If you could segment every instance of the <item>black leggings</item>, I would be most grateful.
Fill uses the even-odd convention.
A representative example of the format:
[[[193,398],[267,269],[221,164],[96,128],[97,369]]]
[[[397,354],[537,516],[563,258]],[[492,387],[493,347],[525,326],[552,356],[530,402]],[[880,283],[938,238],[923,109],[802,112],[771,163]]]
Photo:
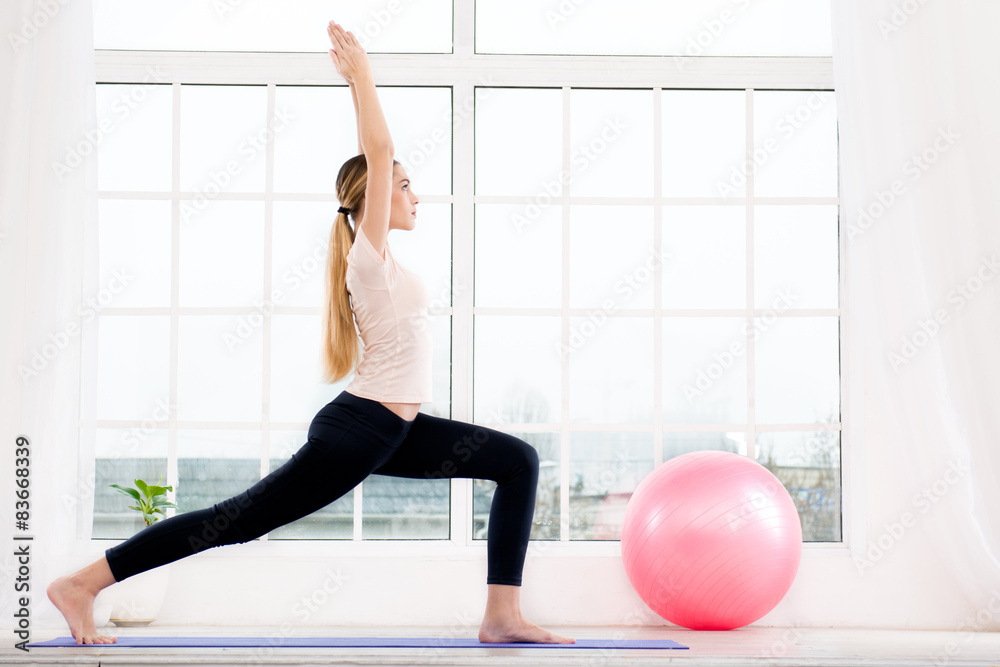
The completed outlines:
[[[370,474],[412,478],[473,478],[494,480],[498,484],[492,502],[487,534],[488,584],[519,585],[533,518],[539,463],[537,451],[530,444],[514,436],[482,426],[418,413],[413,421],[404,420],[381,403],[343,391],[317,413],[308,430],[308,441],[284,464],[240,494],[205,509],[186,512],[156,522],[104,552],[116,581],[216,546],[246,542],[322,508],[353,489]]]

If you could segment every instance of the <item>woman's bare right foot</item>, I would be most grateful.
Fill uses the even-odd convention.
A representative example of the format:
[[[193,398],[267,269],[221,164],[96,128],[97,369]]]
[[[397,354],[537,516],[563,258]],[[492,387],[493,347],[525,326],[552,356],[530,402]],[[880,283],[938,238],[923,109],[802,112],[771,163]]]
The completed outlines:
[[[94,621],[93,605],[96,595],[90,591],[81,583],[70,575],[57,578],[47,588],[47,594],[50,600],[59,610],[63,615],[77,644],[93,644],[116,643],[118,638],[102,635],[97,632]]]
[[[567,638],[550,632],[526,620],[519,615],[515,618],[495,619],[485,617],[479,632],[479,641],[483,643],[521,643],[575,643],[575,639]]]

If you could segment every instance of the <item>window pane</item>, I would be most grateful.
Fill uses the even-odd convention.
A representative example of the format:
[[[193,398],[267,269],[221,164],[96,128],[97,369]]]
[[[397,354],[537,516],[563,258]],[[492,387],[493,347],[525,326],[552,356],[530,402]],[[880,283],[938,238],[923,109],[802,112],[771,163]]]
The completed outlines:
[[[666,197],[745,197],[746,161],[746,95],[745,91],[661,90],[662,173],[662,194]]]
[[[243,340],[237,336],[240,317],[250,320],[247,316],[180,316],[178,335],[178,420],[240,421],[257,421],[261,419],[262,393],[262,339],[259,335]]]
[[[154,412],[141,428],[119,429],[98,428],[96,432],[95,455],[93,538],[109,538],[122,539],[130,537],[145,526],[141,513],[127,508],[135,502],[107,485],[114,484],[129,487],[133,486],[136,477],[148,483],[167,482],[167,435],[165,429],[169,416],[165,401],[162,408]],[[82,494],[78,496],[83,500],[88,496]]]
[[[560,340],[560,317],[507,316],[503,317],[475,316],[474,329],[474,421],[513,423],[557,422],[560,418],[561,395],[559,346]]]
[[[115,307],[165,307],[170,305],[171,241],[171,205],[169,201],[118,200],[99,199],[99,283],[113,298],[107,305]]]
[[[222,0],[215,2],[191,0],[151,3],[137,3],[124,0],[94,0],[95,49],[151,50],[240,51],[325,52],[331,47],[326,27],[330,19],[330,3],[322,0],[299,0],[293,3],[283,3],[276,0]],[[405,2],[386,2],[382,0],[355,0],[336,4],[337,22],[353,33],[368,52],[402,52],[451,53],[452,5],[451,0],[409,0]]]
[[[178,466],[178,481],[175,488],[176,494],[177,512],[186,512],[208,508],[219,502],[240,494],[260,480],[261,431],[229,431],[221,430],[179,430],[177,446]]]
[[[362,539],[448,539],[450,532],[450,479],[406,478],[372,474],[362,482]]]
[[[520,204],[509,205],[477,204],[475,216],[475,305],[495,307],[559,307],[561,303],[562,267],[562,206],[535,206],[531,214],[525,216],[525,206]]]
[[[531,444],[539,453],[539,474],[530,540],[558,540],[560,527],[560,433],[518,433],[511,434]],[[475,479],[473,483],[473,539],[487,540],[490,511],[497,484],[493,480]]]
[[[835,431],[756,433],[757,460],[779,478],[793,498],[802,524],[803,540],[839,542],[842,538],[841,525],[841,496],[840,431]]]
[[[268,540],[293,539],[352,539],[353,533],[354,489],[317,511],[268,532]],[[269,472],[272,472],[287,462],[307,441],[307,431],[270,431],[270,449]]]
[[[746,319],[737,317],[680,318],[669,317],[662,320],[663,348],[663,423],[745,423],[747,418]]]
[[[664,206],[662,212],[663,227],[662,244],[664,254],[662,304],[664,308],[746,308],[746,209],[742,206]]]
[[[276,305],[319,308],[325,295],[325,271],[331,228],[336,219],[337,202],[311,202],[273,201],[271,250],[272,256],[272,297]]]
[[[715,450],[731,452],[746,455],[747,451],[745,431],[723,433],[719,432],[665,432],[663,436],[663,460],[666,461],[676,456],[695,451]]]
[[[783,307],[806,308],[838,308],[839,277],[838,206],[825,206],[757,206],[754,213],[754,238],[755,304],[757,308],[775,307],[776,298],[781,296]]]
[[[569,353],[570,393],[570,420],[577,423],[653,423],[653,369],[650,361],[653,356],[653,318],[608,317],[602,321],[595,318],[570,317],[570,335],[571,343],[577,338],[582,342]]]
[[[451,306],[451,294],[452,218],[451,203],[419,203],[417,207],[417,218],[415,227],[413,231],[394,230],[389,234],[388,241],[394,256],[401,265],[419,275],[426,287],[429,299],[429,308],[446,308]],[[457,286],[456,292],[461,288]]]
[[[840,420],[839,333],[839,320],[835,317],[756,317],[758,336],[756,342],[756,415],[758,423],[799,423],[836,422]]]
[[[637,485],[653,468],[653,433],[586,433],[576,432],[571,434],[569,482],[570,539],[589,540],[620,540],[623,517],[628,502]]]
[[[576,205],[571,207],[570,256],[570,307],[577,308],[595,307],[610,312],[621,309],[653,308],[653,278],[656,267],[661,265],[653,249],[653,209],[644,206],[598,205]]]
[[[277,86],[275,96],[276,115],[289,119],[283,129],[274,135],[274,191],[279,192],[317,193],[336,194],[336,178],[342,164],[357,153],[357,134],[355,114],[350,92],[346,86]]]
[[[599,0],[540,3],[529,0],[476,0],[476,52],[481,53],[513,53],[611,55],[760,56],[831,56],[832,52],[829,0],[780,0],[759,4],[743,0],[727,3],[690,2],[683,0]]]
[[[145,419],[169,399],[170,322],[168,316],[106,316],[98,318],[97,402],[97,419]]]
[[[477,94],[475,118],[475,192],[481,195],[521,195],[532,196],[536,205],[552,204],[553,198],[561,196],[563,183],[569,175],[562,172],[562,91],[557,89],[510,89],[484,88],[482,94]]]
[[[171,182],[173,130],[171,85],[99,84],[96,89],[98,127],[111,128],[102,137],[98,145],[98,190],[124,190],[171,191]],[[68,162],[72,157],[66,156],[66,167],[72,169],[77,162]]]
[[[836,197],[838,189],[836,102],[833,91],[756,91],[754,95],[754,194],[759,197],[790,196]]]
[[[391,130],[396,159],[400,162],[410,179],[413,191],[418,197],[423,194],[451,194],[452,134],[452,101],[451,88],[437,87],[386,87],[379,90],[379,97],[388,126]]]
[[[263,192],[266,160],[266,143],[270,134],[278,135],[294,121],[278,117],[272,129],[268,127],[267,110],[267,90],[265,86],[235,86],[183,85],[181,92],[180,131],[180,187],[182,191],[200,193],[202,198],[211,200],[220,192]]]
[[[217,201],[210,201],[197,218],[180,224],[179,273],[179,302],[181,306],[241,306],[261,308],[263,293],[264,203],[252,201]],[[188,200],[180,202],[182,207],[196,203]]]
[[[429,316],[432,337],[434,342],[432,380],[434,401],[422,404],[420,411],[435,416],[446,418],[451,418],[451,339],[452,319],[450,315]]]
[[[334,384],[326,384],[320,378],[320,315],[271,315],[271,345],[270,420],[277,422],[308,422],[350,382],[351,375]]]
[[[653,195],[653,117],[652,90],[629,90],[573,89],[570,94],[570,159],[571,193],[577,196],[614,196],[649,197]]]

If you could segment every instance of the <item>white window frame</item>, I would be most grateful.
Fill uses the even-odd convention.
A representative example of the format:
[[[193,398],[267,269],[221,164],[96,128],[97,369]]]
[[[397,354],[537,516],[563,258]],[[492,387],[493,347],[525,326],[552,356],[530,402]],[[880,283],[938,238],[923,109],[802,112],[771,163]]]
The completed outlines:
[[[473,49],[473,8],[456,2],[454,52],[450,54],[372,54],[373,71],[379,86],[451,86],[455,117],[472,118],[468,107],[477,86],[543,87],[562,88],[566,100],[572,87],[653,89],[655,162],[659,164],[659,99],[663,88],[738,89],[747,90],[747,142],[753,142],[752,90],[833,90],[833,58],[721,57],[682,58],[635,56],[531,56],[474,54]],[[151,70],[174,87],[175,106],[181,84],[225,84],[268,85],[268,116],[273,118],[276,85],[344,85],[325,54],[126,51],[99,50],[94,53],[98,83],[148,83]],[[847,306],[850,296],[843,268],[849,259],[845,233],[840,235],[840,309],[796,310],[783,316],[837,315],[841,321],[841,419],[841,443],[842,543],[804,543],[804,558],[844,558],[863,556],[866,546],[861,457],[863,438],[863,385],[860,349]],[[356,515],[354,540],[274,540],[266,555],[280,558],[384,555],[483,558],[486,540],[472,540],[472,480],[454,479],[452,483],[451,534],[450,540],[360,540],[361,517]],[[471,288],[456,292],[452,307],[433,312],[452,315],[452,418],[472,422],[472,326],[474,313],[502,313],[512,309],[473,307]],[[473,221],[475,202],[530,202],[532,197],[474,196],[473,191],[474,123],[462,121],[453,132],[453,195],[421,196],[424,202],[451,203],[454,221]],[[620,557],[620,542],[568,540],[568,493],[561,496],[561,541],[532,542],[534,552],[547,556]],[[473,285],[473,225],[469,222],[453,225],[453,285]],[[81,465],[94,472],[94,432],[98,426],[132,427],[138,423],[94,421],[93,400],[83,399],[81,407]],[[654,417],[656,463],[662,462],[661,372],[656,362]],[[562,489],[568,488],[567,372],[563,362]],[[85,377],[96,379],[96,334],[93,327],[84,328]],[[654,197],[633,202],[654,204],[654,246],[660,242],[660,176],[654,173]],[[307,424],[269,424],[264,415],[262,476],[268,460],[267,428],[305,429]],[[657,277],[654,314],[655,337],[660,331],[659,314],[708,314],[704,311],[662,311]],[[173,413],[168,426],[172,431],[169,479],[176,480],[176,432],[179,426]],[[565,339],[570,315],[586,315],[583,309],[570,310],[565,287],[561,314]],[[563,194],[564,226],[568,224],[569,203],[600,203],[600,198],[580,198]],[[130,309],[131,314],[177,314],[177,284],[170,309]],[[175,201],[173,217],[173,275],[177,279],[178,211]],[[842,202],[837,198],[794,198],[796,204],[837,204],[844,221]],[[797,424],[759,428],[770,431],[799,431],[822,425]],[[752,253],[748,252],[747,300],[753,301]],[[80,503],[78,526],[90,526],[90,508]],[[503,430],[554,430],[540,425],[504,425]],[[748,383],[753,388],[753,340],[748,350]],[[96,287],[96,267],[88,269],[86,291]],[[684,426],[666,430],[722,430],[721,424],[695,428]],[[269,178],[265,202],[292,197],[275,195]],[[144,198],[147,193],[100,193],[104,196]],[[178,188],[178,150],[175,144],[173,188]],[[264,354],[268,356],[269,318],[264,320]],[[179,113],[174,109],[174,142],[179,141]],[[235,554],[209,550],[206,556],[232,558]],[[793,203],[779,198],[757,199],[757,203]],[[753,202],[752,175],[748,175],[747,201]],[[761,315],[761,311],[719,311],[719,313]],[[313,313],[315,309],[285,308],[282,312]],[[173,355],[176,367],[177,331],[172,331]],[[250,559],[264,553],[253,549],[242,552]],[[570,166],[567,139],[563,167]],[[564,285],[568,283],[568,262],[564,261]],[[754,208],[748,205],[748,233]],[[265,222],[265,235],[270,231],[270,215]],[[569,131],[568,118],[564,118],[564,133]],[[269,390],[266,369],[263,390]],[[707,203],[702,199],[676,203]],[[744,199],[726,198],[730,205]],[[753,448],[753,425],[748,440]]]

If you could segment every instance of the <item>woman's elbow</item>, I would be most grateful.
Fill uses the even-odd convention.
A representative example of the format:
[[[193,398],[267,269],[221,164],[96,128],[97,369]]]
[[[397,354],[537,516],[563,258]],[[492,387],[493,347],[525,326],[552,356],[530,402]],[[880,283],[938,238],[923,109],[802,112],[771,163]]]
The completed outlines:
[[[394,145],[390,142],[381,142],[372,146],[366,145],[363,148],[363,152],[367,158],[372,158],[373,156],[394,158]]]

